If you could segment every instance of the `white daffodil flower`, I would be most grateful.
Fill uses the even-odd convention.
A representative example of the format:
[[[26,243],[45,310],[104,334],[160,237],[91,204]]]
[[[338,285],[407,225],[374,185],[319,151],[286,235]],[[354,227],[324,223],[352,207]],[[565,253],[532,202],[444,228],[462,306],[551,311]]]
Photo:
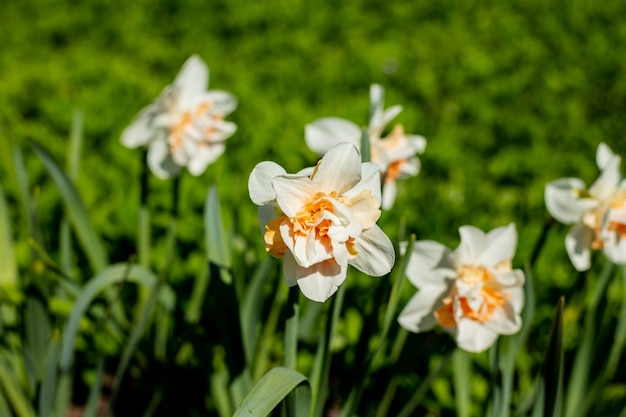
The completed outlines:
[[[406,134],[402,125],[397,124],[386,137],[382,137],[385,125],[401,112],[402,107],[398,105],[384,110],[384,90],[379,84],[373,84],[370,89],[371,112],[368,130],[371,152],[371,161],[377,165],[384,179],[384,183],[382,195],[382,209],[388,209],[393,206],[397,193],[395,180],[417,175],[420,169],[420,161],[416,155],[424,152],[426,141],[422,136]],[[305,126],[305,140],[308,147],[319,155],[323,155],[331,148],[338,143],[345,142],[351,143],[359,149],[361,144],[361,130],[357,124],[344,119],[333,117],[321,118]]]
[[[428,331],[438,324],[451,333],[461,349],[471,352],[481,352],[490,347],[501,334],[508,335],[516,333],[521,327],[521,312],[524,302],[524,273],[518,269],[512,269],[511,260],[516,250],[517,236],[515,225],[511,224],[497,228],[486,234],[473,226],[464,226],[459,229],[461,240],[459,247],[453,251],[441,244],[433,241],[419,241],[414,244],[407,270],[407,275],[411,283],[419,289],[402,311],[398,319],[401,326],[410,331],[417,332]]]
[[[377,166],[372,163],[362,163],[357,147],[347,143],[342,143],[329,150],[316,166],[296,174],[287,174],[283,168],[272,162],[261,162],[252,171],[248,184],[251,200],[259,206],[259,216],[267,251],[274,257],[284,259],[283,265],[285,281],[289,286],[297,285],[306,297],[317,302],[325,302],[345,280],[348,264],[353,266],[365,273],[374,276],[382,276],[390,271],[395,261],[395,253],[392,243],[376,223],[381,214],[380,208],[380,176]]]
[[[588,190],[580,178],[562,178],[547,184],[545,191],[545,200],[548,211],[559,222],[573,225],[565,239],[566,249],[572,263],[577,270],[584,271],[590,268],[590,249],[602,250],[609,259],[617,263],[626,263],[626,188],[621,180],[620,168],[621,158],[613,153],[606,144],[600,143],[596,155],[596,161],[601,173],[598,178]]]
[[[178,175],[182,167],[186,167],[192,175],[201,175],[208,165],[214,162],[225,150],[225,140],[235,132],[236,124],[223,119],[237,107],[237,100],[231,93],[215,90],[208,90],[209,69],[199,56],[193,55],[185,63],[173,83],[165,88],[155,101],[140,112],[122,134],[121,141],[127,148],[148,147],[147,159],[148,165],[153,173],[160,178],[168,178]]]

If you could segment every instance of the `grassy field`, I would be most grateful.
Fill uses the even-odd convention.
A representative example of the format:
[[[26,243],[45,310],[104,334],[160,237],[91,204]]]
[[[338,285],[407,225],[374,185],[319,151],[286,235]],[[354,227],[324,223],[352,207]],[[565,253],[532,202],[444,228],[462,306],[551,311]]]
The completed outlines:
[[[625,155],[626,73],[626,3],[622,1],[425,1],[353,2],[286,0],[263,2],[229,1],[132,1],[7,0],[0,3],[0,184],[7,202],[23,307],[36,287],[55,295],[43,300],[49,323],[49,338],[55,328],[62,330],[74,300],[55,291],[57,277],[33,253],[32,230],[40,230],[35,239],[54,262],[61,262],[63,240],[58,229],[65,215],[61,194],[29,141],[38,142],[63,169],[67,166],[70,129],[77,109],[83,116],[82,147],[75,184],[110,263],[125,262],[137,251],[140,182],[144,153],[121,146],[120,135],[135,115],[172,81],[183,62],[192,54],[199,54],[210,67],[210,88],[229,91],[238,98],[238,109],[229,117],[239,128],[227,142],[227,152],[202,175],[181,177],[173,263],[164,266],[172,200],[172,182],[149,177],[152,255],[148,267],[158,274],[168,271],[167,281],[177,295],[166,345],[167,361],[152,352],[157,326],[150,325],[131,360],[117,416],[142,415],[156,387],[164,393],[156,415],[203,416],[220,412],[209,375],[219,375],[219,349],[223,349],[220,317],[226,313],[211,283],[198,322],[189,324],[184,318],[199,276],[207,273],[203,211],[209,185],[217,185],[224,227],[231,247],[235,294],[242,298],[258,265],[267,258],[247,188],[248,175],[258,162],[271,159],[292,173],[317,162],[317,156],[304,145],[304,125],[324,116],[337,116],[367,125],[370,83],[380,83],[386,90],[386,105],[401,104],[404,110],[397,119],[409,133],[421,134],[428,140],[420,174],[400,183],[397,204],[378,221],[394,243],[410,234],[456,247],[459,225],[472,224],[486,231],[515,221],[520,238],[514,265],[526,264],[549,217],[544,201],[545,184],[559,177],[579,177],[589,184],[599,175],[594,158],[597,143],[605,142],[618,154]],[[365,385],[359,415],[374,415],[390,380],[399,386],[388,415],[396,415],[451,343],[444,333],[410,334],[396,364],[384,362],[366,383],[353,378],[376,337],[391,283],[355,274],[349,284],[334,343],[329,404],[342,407],[355,383]],[[555,305],[564,294],[564,382],[573,380],[571,366],[585,339],[585,314],[604,262],[601,254],[589,274],[575,272],[563,246],[567,226],[554,224],[534,268],[536,309],[526,349],[518,356],[513,405],[520,406],[543,362]],[[106,351],[105,371],[114,375],[126,342],[97,335],[95,323],[78,337],[73,402],[84,403],[95,375],[96,351]],[[282,362],[283,299],[274,296],[283,285],[277,265],[263,288],[260,330],[277,308],[281,315],[267,352],[266,369]],[[448,367],[432,386],[415,415],[460,415],[452,371]],[[305,374],[311,369],[320,329],[316,322],[330,313],[330,307],[303,303],[298,369]],[[609,335],[592,347],[595,354],[610,349],[626,292],[618,277],[609,282],[599,320]],[[618,415],[626,403],[626,368],[621,364],[597,395],[590,415]],[[490,395],[489,354],[472,355],[473,372],[468,415],[484,415]],[[71,275],[77,285],[83,285],[96,273],[79,241],[73,237]],[[33,214],[25,212],[14,149],[22,152]],[[38,391],[32,383],[24,398],[35,405]],[[132,304],[142,296],[131,290],[123,296]],[[227,358],[232,377],[240,365]],[[395,323],[389,333],[393,341],[400,336]],[[407,283],[400,306],[411,296]]]

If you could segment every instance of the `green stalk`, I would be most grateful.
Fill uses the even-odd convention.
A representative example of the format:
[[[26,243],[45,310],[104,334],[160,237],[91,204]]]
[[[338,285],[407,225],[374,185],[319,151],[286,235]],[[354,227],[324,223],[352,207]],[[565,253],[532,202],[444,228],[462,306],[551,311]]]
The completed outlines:
[[[420,403],[430,387],[435,378],[438,377],[441,372],[450,361],[456,349],[454,349],[444,356],[439,364],[427,377],[422,383],[397,416],[398,417],[408,417],[412,416],[415,410]]]
[[[297,286],[289,288],[287,304],[287,318],[285,323],[284,346],[284,367],[297,371],[297,356],[298,334],[299,304],[299,290]],[[286,398],[283,409],[283,415],[290,417],[297,417],[296,411],[297,409],[297,399],[293,391]]]
[[[411,236],[407,247],[405,256],[403,257],[399,268],[394,271],[396,275],[393,284],[384,318],[382,330],[376,346],[356,380],[360,382],[353,389],[342,411],[341,417],[350,417],[355,414],[367,379],[373,368],[374,363],[378,361],[380,355],[383,351],[382,347],[386,344],[389,330],[394,319],[400,294],[404,283],[406,270],[415,240],[415,236]]]
[[[327,319],[324,333],[319,341],[314,364],[311,376],[312,398],[312,415],[315,417],[321,417],[324,410],[324,406],[326,399],[331,360],[330,344],[335,333],[337,325],[342,308],[346,289],[346,285],[341,285],[332,300],[332,315]]]

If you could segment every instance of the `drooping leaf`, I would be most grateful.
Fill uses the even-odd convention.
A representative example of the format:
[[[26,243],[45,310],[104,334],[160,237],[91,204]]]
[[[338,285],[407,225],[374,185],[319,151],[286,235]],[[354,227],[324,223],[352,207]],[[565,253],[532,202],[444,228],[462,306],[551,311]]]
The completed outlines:
[[[32,142],[36,152],[42,161],[56,184],[65,206],[68,218],[73,227],[94,272],[102,271],[108,263],[107,256],[103,245],[92,224],[87,211],[76,189],[70,180],[46,151],[36,143]]]
[[[306,377],[294,370],[282,367],[278,367],[272,369],[264,375],[259,382],[255,385],[250,393],[246,396],[241,404],[236,410],[233,417],[264,417],[269,415],[274,409],[286,396],[297,388],[302,385],[304,390],[303,395],[299,398],[298,405],[299,416],[307,416],[310,408],[310,396],[306,396],[310,391]]]

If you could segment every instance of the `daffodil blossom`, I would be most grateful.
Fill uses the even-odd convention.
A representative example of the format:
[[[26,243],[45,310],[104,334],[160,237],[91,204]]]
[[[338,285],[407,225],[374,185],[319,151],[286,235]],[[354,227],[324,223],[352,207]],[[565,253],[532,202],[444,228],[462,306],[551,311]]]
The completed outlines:
[[[362,163],[357,147],[347,143],[342,143],[329,150],[314,168],[304,170],[297,174],[287,174],[283,168],[271,161],[260,162],[251,173],[248,184],[251,200],[259,206],[259,216],[266,248],[271,255],[284,260],[283,266],[285,282],[288,286],[298,285],[303,294],[311,300],[323,302],[331,296],[345,280],[349,264],[369,275],[380,276],[390,272],[395,260],[395,254],[392,243],[376,223],[381,214],[380,208],[380,177],[377,166],[372,163]]]
[[[417,175],[420,169],[420,162],[416,155],[424,152],[426,141],[422,136],[406,134],[402,125],[396,124],[386,138],[382,137],[383,131],[388,122],[401,112],[402,106],[396,105],[384,110],[384,90],[380,85],[374,84],[370,87],[371,115],[368,130],[371,152],[371,161],[377,165],[384,178],[384,183],[382,197],[382,207],[387,210],[393,206],[397,193],[396,180]],[[362,134],[359,126],[352,122],[344,119],[333,117],[321,118],[305,126],[305,139],[308,147],[320,155],[326,153],[331,147],[340,142],[349,142],[360,148]]]
[[[414,244],[407,270],[407,275],[411,283],[420,290],[412,297],[401,313],[398,320],[402,327],[414,332],[428,331],[438,324],[451,333],[461,349],[471,352],[481,352],[491,346],[500,334],[508,335],[516,333],[521,327],[521,312],[524,302],[524,273],[518,269],[512,269],[511,260],[514,255],[517,243],[517,235],[514,223],[485,233],[472,226],[460,227],[461,244],[453,251],[435,241],[419,241]]]
[[[168,178],[178,175],[182,167],[186,167],[192,175],[201,175],[208,165],[214,162],[225,150],[225,140],[235,132],[236,124],[223,119],[237,107],[236,99],[231,93],[215,90],[208,90],[209,69],[199,56],[193,55],[185,63],[173,83],[165,88],[155,101],[140,112],[122,134],[121,141],[127,148],[148,147],[147,161],[152,173],[161,178]]]
[[[611,261],[618,263],[626,263],[626,188],[621,178],[620,169],[621,158],[613,153],[606,144],[602,143],[597,147],[596,162],[601,172],[598,178],[588,190],[580,178],[562,178],[547,184],[545,191],[545,200],[548,211],[557,220],[566,224],[573,224],[565,239],[566,250],[575,268],[581,272],[590,268],[590,249],[602,250]]]

